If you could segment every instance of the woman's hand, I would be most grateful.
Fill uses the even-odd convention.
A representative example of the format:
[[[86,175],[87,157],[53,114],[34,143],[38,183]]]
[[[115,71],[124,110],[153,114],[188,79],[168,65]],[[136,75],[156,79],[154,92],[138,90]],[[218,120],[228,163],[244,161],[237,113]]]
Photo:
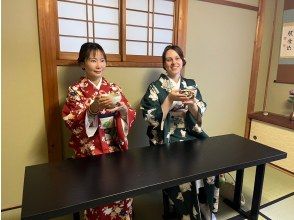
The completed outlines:
[[[124,104],[126,103],[120,102],[116,105],[117,106],[113,108],[108,111],[113,112],[119,111],[122,118],[126,123],[128,121],[127,117],[128,119],[128,107]]]
[[[180,90],[173,90],[169,93],[168,97],[171,102],[176,101],[182,101],[183,103],[189,101],[189,100],[185,94],[182,94],[178,91]]]
[[[112,109],[116,107],[115,103],[114,105],[111,98],[112,97],[106,96],[102,96],[100,95],[96,97],[94,101],[91,105],[90,108],[92,112],[96,112],[95,113],[100,111],[104,109]]]
[[[182,103],[188,106],[188,110],[191,112],[194,111],[198,112],[198,106],[196,100],[197,99],[193,99],[185,102]]]
[[[122,114],[120,115],[126,115],[128,110],[128,107],[124,104],[126,103],[120,102],[116,104],[114,108],[108,110],[112,112],[118,111]]]

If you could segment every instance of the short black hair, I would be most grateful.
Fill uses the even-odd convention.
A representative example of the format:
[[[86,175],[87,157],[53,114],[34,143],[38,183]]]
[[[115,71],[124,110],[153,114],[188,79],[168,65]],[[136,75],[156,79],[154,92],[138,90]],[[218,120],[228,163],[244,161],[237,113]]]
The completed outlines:
[[[170,45],[166,46],[162,54],[162,60],[163,68],[166,70],[164,66],[165,61],[166,57],[166,54],[168,50],[174,50],[180,57],[183,63],[183,67],[186,65],[186,61],[184,57],[183,51],[182,50],[179,46],[175,45]]]
[[[97,51],[99,50],[103,55],[106,62],[107,62],[106,55],[102,46],[97,43],[87,42],[82,45],[79,52],[79,56],[77,60],[78,63],[81,64],[83,63],[89,58],[92,51]]]

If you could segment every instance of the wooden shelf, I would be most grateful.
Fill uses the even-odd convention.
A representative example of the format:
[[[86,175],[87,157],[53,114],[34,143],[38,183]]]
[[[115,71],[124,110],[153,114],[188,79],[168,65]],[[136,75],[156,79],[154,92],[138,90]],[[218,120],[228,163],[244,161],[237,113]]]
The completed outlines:
[[[249,119],[253,119],[271,124],[283,127],[294,130],[294,121],[292,121],[286,116],[273,113],[268,112],[267,111],[268,115],[264,115],[262,111],[258,111],[260,112],[256,112],[249,114],[248,115]]]

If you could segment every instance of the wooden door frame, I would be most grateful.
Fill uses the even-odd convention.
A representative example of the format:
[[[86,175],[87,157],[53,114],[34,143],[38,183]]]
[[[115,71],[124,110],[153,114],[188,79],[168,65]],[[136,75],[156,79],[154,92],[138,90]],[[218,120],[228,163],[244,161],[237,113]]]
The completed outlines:
[[[38,23],[39,31],[39,44],[40,48],[41,68],[42,79],[43,95],[44,110],[45,120],[45,124],[47,136],[48,154],[48,158],[49,162],[56,162],[62,160],[62,137],[61,118],[61,114],[59,106],[58,91],[57,75],[56,52],[56,23],[53,18],[52,14],[56,16],[55,2],[50,0],[37,0]]]

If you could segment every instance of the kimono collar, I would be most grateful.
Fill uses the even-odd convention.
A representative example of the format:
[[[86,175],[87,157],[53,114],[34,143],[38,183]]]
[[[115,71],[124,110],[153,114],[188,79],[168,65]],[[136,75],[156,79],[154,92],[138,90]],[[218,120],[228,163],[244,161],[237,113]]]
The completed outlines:
[[[182,77],[179,78],[178,82],[176,82],[168,76],[166,77],[169,79],[172,89],[180,89],[180,85],[181,83]]]
[[[88,80],[94,87],[95,88],[98,90],[100,89],[102,82],[102,77],[101,77],[99,82],[98,85],[95,85],[89,78]]]
[[[169,92],[174,88],[179,89],[183,89],[187,87],[187,84],[185,78],[181,76],[180,80],[176,83],[166,75],[165,74],[161,74],[159,78],[159,82],[160,81],[162,85],[161,87],[167,91],[168,92]]]
[[[86,77],[82,77],[80,82],[79,85],[80,89],[82,90],[86,97],[96,96],[101,89],[105,91],[105,88],[110,88],[110,85],[106,79],[102,77],[98,85],[96,85],[87,78]],[[108,91],[110,89],[106,89]]]

